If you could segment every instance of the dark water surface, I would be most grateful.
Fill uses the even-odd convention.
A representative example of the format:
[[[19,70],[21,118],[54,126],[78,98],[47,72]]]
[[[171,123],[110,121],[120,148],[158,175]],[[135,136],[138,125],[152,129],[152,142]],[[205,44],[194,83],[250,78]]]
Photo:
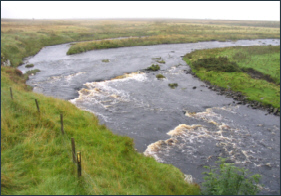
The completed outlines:
[[[134,138],[135,148],[146,155],[154,157],[157,161],[172,164],[181,169],[181,171],[198,183],[202,182],[203,165],[214,165],[219,157],[225,157],[238,166],[245,167],[255,174],[262,174],[261,184],[265,185],[260,194],[280,194],[280,118],[272,115],[266,115],[265,111],[251,109],[244,105],[237,105],[232,98],[228,98],[208,89],[201,81],[186,72],[191,69],[180,57],[194,50],[210,48],[235,46],[270,45],[280,45],[280,40],[265,39],[263,40],[241,40],[234,42],[220,42],[216,41],[196,43],[129,47],[91,51],[85,53],[68,56],[66,54],[70,44],[45,47],[36,55],[26,60],[25,64],[32,63],[36,66],[32,69],[41,69],[39,73],[31,77],[27,84],[33,86],[35,92],[50,96],[68,100],[81,109],[92,112],[98,116],[101,123],[105,123],[114,133]],[[155,63],[159,64],[162,69],[156,72],[146,72],[140,71]],[[178,87],[172,90],[168,85],[170,83],[177,83]],[[155,76],[160,73],[167,78],[159,80]],[[22,66],[18,68],[24,72],[30,69]],[[160,58],[164,60],[165,64],[155,62]],[[109,62],[102,62],[103,59],[109,59]]]

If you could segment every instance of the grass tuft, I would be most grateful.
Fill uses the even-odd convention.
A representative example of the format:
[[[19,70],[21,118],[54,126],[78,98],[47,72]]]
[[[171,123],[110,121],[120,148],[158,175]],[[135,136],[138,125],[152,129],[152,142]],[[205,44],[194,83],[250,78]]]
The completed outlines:
[[[177,83],[171,83],[167,85],[169,86],[169,87],[173,89],[174,89],[179,86],[178,85]]]
[[[160,66],[157,64],[153,64],[145,70],[150,71],[156,71],[160,70]]]
[[[27,68],[35,67],[34,66],[34,64],[28,64],[24,66]]]
[[[165,76],[161,74],[157,74],[156,77],[157,79],[161,79],[166,78]]]

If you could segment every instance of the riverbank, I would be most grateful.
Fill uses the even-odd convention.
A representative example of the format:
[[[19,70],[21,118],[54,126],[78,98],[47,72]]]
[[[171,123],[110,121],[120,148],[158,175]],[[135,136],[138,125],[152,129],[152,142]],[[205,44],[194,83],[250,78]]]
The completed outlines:
[[[228,33],[221,34],[223,30],[218,27],[210,33],[208,33],[209,29],[204,29],[208,27],[203,28],[199,34],[196,29],[191,27],[187,30],[186,34],[176,34],[168,35],[170,34],[158,35],[147,36],[145,37],[120,39],[92,41],[76,43],[71,46],[67,52],[67,55],[82,53],[87,51],[94,50],[110,48],[114,48],[134,46],[147,46],[163,44],[191,43],[207,41],[213,41],[215,40],[224,42],[225,41],[231,40],[235,41],[240,39],[249,40],[268,38],[268,35],[262,34],[254,34],[252,30],[248,31],[243,31],[243,33],[238,33],[232,29]],[[280,38],[275,35],[271,35],[271,38]],[[241,29],[237,30],[240,32]]]
[[[213,49],[197,51],[185,55],[184,59],[190,66],[192,70],[187,72],[187,73],[199,78],[205,82],[208,88],[218,92],[218,94],[233,98],[237,104],[246,104],[254,109],[260,109],[268,111],[268,114],[272,114],[280,116],[280,56],[280,46],[253,46],[251,47],[236,47],[220,49]],[[208,65],[210,67],[205,67],[197,63],[204,60],[206,61],[204,65]],[[216,63],[219,63],[221,71],[216,68]],[[224,70],[221,69],[224,65]]]

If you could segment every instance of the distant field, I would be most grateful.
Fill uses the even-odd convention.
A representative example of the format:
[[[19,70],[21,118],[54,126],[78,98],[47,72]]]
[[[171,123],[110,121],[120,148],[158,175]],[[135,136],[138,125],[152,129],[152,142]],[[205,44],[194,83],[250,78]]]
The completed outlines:
[[[280,46],[250,46],[248,47],[238,47],[220,48],[204,50],[198,50],[186,55],[184,58],[191,67],[193,72],[203,81],[208,81],[212,84],[233,90],[241,92],[251,100],[259,101],[261,104],[272,106],[276,108],[280,108]],[[254,70],[260,72],[261,78],[265,78],[268,80],[262,79],[256,79],[247,74],[247,72],[254,72],[250,70]]]
[[[126,37],[134,36],[132,37],[148,36],[144,38],[134,38],[122,40],[104,41],[81,43],[72,47],[69,52],[69,54],[77,53],[100,48],[117,47],[139,45],[152,45],[157,44],[180,43],[215,40],[223,41],[228,40],[265,38],[280,38],[280,22],[268,21],[231,21],[199,20],[9,20],[1,19],[1,63],[9,58],[13,66],[17,66],[21,64],[23,58],[36,54],[43,46],[53,45],[76,41],[89,41],[109,38]]]
[[[138,36],[142,35],[146,37],[122,39],[123,40],[113,40],[97,41],[78,43],[72,46],[67,53],[69,55],[95,49],[111,48],[128,46],[149,45],[165,44],[184,43],[189,43],[201,41],[213,41],[215,40],[222,41],[244,39],[273,38],[279,38],[279,31],[280,24],[277,22],[253,22],[247,21],[243,22],[235,21],[206,21],[202,20],[180,21],[173,21],[175,22],[167,21],[148,22],[136,25],[133,27],[126,26],[122,29],[126,32],[133,30],[131,36]]]

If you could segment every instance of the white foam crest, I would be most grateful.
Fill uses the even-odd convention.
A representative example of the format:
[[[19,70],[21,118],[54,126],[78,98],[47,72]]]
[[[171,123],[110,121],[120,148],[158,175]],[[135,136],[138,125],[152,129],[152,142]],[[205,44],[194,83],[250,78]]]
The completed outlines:
[[[182,150],[182,153],[189,157],[196,158],[198,153],[200,154],[205,152],[198,152],[199,148],[208,141],[215,144],[223,150],[218,156],[225,156],[225,154],[229,155],[230,159],[236,163],[251,163],[256,160],[256,161],[260,158],[254,155],[257,153],[255,148],[250,150],[246,144],[245,146],[245,141],[247,141],[247,144],[254,146],[258,143],[253,139],[246,128],[242,126],[237,127],[237,125],[233,124],[233,121],[225,118],[221,115],[213,111],[213,109],[221,109],[219,108],[210,108],[205,111],[196,113],[194,112],[186,112],[186,116],[207,122],[215,125],[217,130],[208,130],[203,126],[199,124],[188,125],[186,124],[180,124],[172,130],[170,130],[167,134],[171,136],[171,139],[175,139],[181,142],[177,142],[174,146],[177,146],[177,148]],[[156,143],[158,149],[152,148],[149,150],[158,156],[164,153],[168,155],[173,146],[162,145],[158,145],[163,143]],[[223,107],[222,109],[233,113],[232,108]],[[206,155],[206,160],[212,155],[208,154],[210,155]],[[231,125],[228,124],[229,121]]]
[[[198,120],[202,120],[211,124],[213,124],[217,126],[220,130],[227,129],[233,131],[234,129],[228,124],[226,124],[226,122],[230,123],[234,122],[232,120],[224,118],[222,115],[215,112],[212,110],[218,109],[227,111],[232,113],[234,112],[233,109],[237,109],[237,107],[229,107],[223,106],[225,107],[217,107],[209,108],[202,112],[192,112],[186,111],[185,115],[191,118],[197,119]]]
[[[174,129],[168,132],[167,134],[171,136],[176,136],[181,135],[185,133],[187,132],[185,131],[194,131],[195,128],[203,126],[201,125],[197,125],[199,124],[191,125],[181,124],[179,125]]]
[[[86,88],[82,88],[82,89],[78,91],[79,97],[74,99],[70,100],[69,101],[74,104],[78,107],[84,110],[90,111],[93,113],[98,114],[94,111],[88,110],[87,107],[89,105],[97,105],[105,110],[110,111],[114,110],[114,105],[119,103],[122,102],[126,102],[135,101],[130,99],[130,96],[128,92],[121,90],[118,89],[114,87],[116,85],[110,85],[114,82],[120,82],[127,81],[133,79],[138,81],[142,81],[146,79],[146,75],[144,73],[138,72],[132,72],[134,73],[125,74],[112,79],[99,82],[88,82],[85,84]],[[97,115],[101,116],[106,121],[107,119],[100,114]],[[70,76],[74,76],[79,75],[79,73],[75,74]],[[140,103],[137,100],[136,103]]]
[[[117,82],[125,82],[129,80],[135,80],[141,82],[146,81],[144,80],[148,80],[147,79],[146,73],[140,72],[132,72],[130,73],[126,73],[120,76],[118,76],[110,80],[107,80],[105,81],[110,83]]]
[[[130,101],[130,97],[128,93],[124,91],[116,89],[116,88],[109,86],[107,82],[103,81],[104,82],[97,82],[87,83],[84,85],[88,88],[84,88],[79,91],[78,90],[79,96],[80,97],[76,98],[76,103],[80,102],[85,104],[85,103],[89,102],[92,104],[98,104],[102,106],[103,108],[107,109],[114,105],[119,103],[122,102],[128,102]]]
[[[146,74],[141,72],[132,72],[134,73],[125,74],[112,79],[99,82],[89,82],[83,85],[87,86],[86,87],[77,92],[79,93],[79,97],[75,99],[75,104],[85,104],[89,103],[93,104],[97,104],[104,108],[106,110],[112,111],[110,109],[114,110],[113,106],[122,102],[133,102],[139,107],[145,108],[149,108],[151,109],[149,104],[145,103],[143,103],[143,101],[135,99],[136,98],[131,98],[129,93],[123,90],[119,90],[114,83],[118,82],[122,82],[126,81],[131,80],[143,81],[146,80]]]
[[[144,152],[144,155],[149,157],[153,157],[157,162],[159,162],[163,163],[164,161],[160,158],[159,157],[157,154],[157,153],[161,148],[161,144],[162,146],[164,142],[165,141],[161,140],[159,141],[158,141],[154,143],[150,144]]]

